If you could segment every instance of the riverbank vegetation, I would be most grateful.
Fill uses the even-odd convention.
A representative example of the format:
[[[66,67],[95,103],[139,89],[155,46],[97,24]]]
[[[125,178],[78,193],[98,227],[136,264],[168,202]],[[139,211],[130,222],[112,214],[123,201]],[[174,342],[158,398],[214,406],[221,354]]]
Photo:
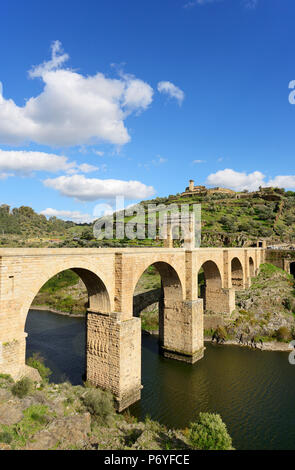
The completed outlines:
[[[295,300],[294,277],[281,269],[271,264],[266,263],[261,265],[259,274],[252,279],[251,287],[245,290],[236,292],[236,309],[233,313],[230,321],[226,326],[227,332],[230,337],[237,336],[242,334],[247,337],[255,337],[255,341],[271,341],[288,342],[295,337]]]
[[[45,372],[39,382],[35,382],[26,376],[15,383],[10,376],[0,374],[0,449],[47,450],[51,449],[114,450],[162,450],[193,449],[228,450],[232,449],[232,442],[225,425],[219,415],[207,413],[201,413],[197,419],[185,430],[170,429],[152,420],[148,417],[143,421],[138,421],[127,411],[120,414],[116,412],[112,395],[94,387],[87,383],[82,386],[74,386],[67,382],[59,384],[48,383],[49,372],[40,356],[36,356],[27,362],[35,365],[38,371]]]

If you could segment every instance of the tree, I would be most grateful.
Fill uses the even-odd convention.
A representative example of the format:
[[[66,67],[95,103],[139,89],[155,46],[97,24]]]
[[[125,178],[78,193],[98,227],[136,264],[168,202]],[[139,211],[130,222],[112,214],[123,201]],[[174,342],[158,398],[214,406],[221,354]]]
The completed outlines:
[[[191,423],[189,430],[189,440],[192,448],[202,450],[232,450],[232,440],[228,432],[225,424],[222,420],[219,414],[205,413],[200,413],[198,421]]]

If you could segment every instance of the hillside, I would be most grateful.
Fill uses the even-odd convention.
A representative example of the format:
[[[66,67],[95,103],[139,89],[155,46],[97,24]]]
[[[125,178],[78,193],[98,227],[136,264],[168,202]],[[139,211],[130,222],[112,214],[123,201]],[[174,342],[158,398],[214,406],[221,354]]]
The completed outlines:
[[[282,189],[275,188],[266,194],[262,192],[250,193],[238,193],[208,192],[204,195],[196,193],[181,194],[144,202],[145,208],[150,203],[179,204],[201,204],[202,224],[202,246],[247,246],[255,243],[259,237],[265,239],[270,243],[295,243],[295,192],[290,191],[286,192]]]
[[[32,379],[26,377],[14,382],[10,376],[0,374],[0,450],[136,450],[177,450],[185,449],[214,450],[232,450],[232,440],[223,421],[219,415],[210,413],[201,413],[199,417],[192,415],[193,422],[188,429],[182,430],[170,429],[146,417],[145,421],[141,422],[131,416],[129,412],[119,414],[115,412],[114,403],[111,394],[95,388],[86,383],[82,386],[72,386],[69,382],[57,384],[47,382],[50,371],[44,364],[40,357],[36,355],[28,360],[31,367],[30,372]]]
[[[85,225],[78,225],[70,221],[64,221],[55,217],[50,217],[48,220],[43,214],[38,214],[31,208],[26,206],[22,206],[18,208],[12,208],[5,204],[0,205],[0,246],[15,247],[29,247],[58,246],[63,243],[65,239],[71,239],[76,236],[80,236],[85,229]]]
[[[226,328],[229,336],[236,337],[242,334],[246,337],[249,336],[264,340],[276,340],[284,342],[288,342],[295,337],[295,301],[294,280],[293,276],[280,269],[273,265],[265,263],[261,265],[259,274],[253,278],[251,287],[243,291],[236,291],[236,309],[231,319]]]
[[[295,243],[295,192],[274,188],[271,192],[239,193],[212,192],[208,191],[203,194],[194,193],[171,195],[165,198],[158,198],[141,202],[145,210],[144,225],[148,220],[148,204],[191,204],[201,204],[202,222],[202,246],[249,246],[255,244],[258,239],[266,239],[269,244],[278,243]],[[0,246],[10,246],[43,247],[52,246],[57,247],[142,246],[162,246],[164,241],[148,239],[138,240],[130,240],[126,238],[122,240],[116,240],[115,233],[113,240],[96,240],[93,234],[93,228],[91,224],[78,224],[53,217],[47,219],[44,215],[38,214],[32,209],[24,206],[12,209],[5,204],[0,207]],[[128,215],[125,219],[125,224],[134,217]],[[176,247],[179,241],[174,241]]]

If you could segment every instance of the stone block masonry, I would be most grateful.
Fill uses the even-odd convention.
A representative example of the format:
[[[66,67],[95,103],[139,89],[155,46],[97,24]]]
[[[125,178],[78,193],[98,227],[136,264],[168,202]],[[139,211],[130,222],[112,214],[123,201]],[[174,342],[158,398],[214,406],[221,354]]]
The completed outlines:
[[[163,354],[167,357],[192,363],[203,357],[203,301],[198,290],[198,274],[202,268],[204,275],[204,301],[216,313],[225,313],[229,315],[234,307],[234,284],[238,274],[240,287],[249,284],[250,272],[257,272],[266,252],[263,248],[203,248],[186,250],[179,248],[117,248],[95,249],[86,248],[76,249],[0,249],[0,373],[9,373],[16,379],[27,373],[25,365],[26,338],[25,327],[27,315],[34,298],[45,283],[55,275],[70,268],[79,275],[87,288],[89,300],[89,309],[86,321],[87,338],[86,347],[86,378],[95,385],[111,392],[117,401],[118,409],[122,410],[139,399],[141,391],[141,320],[133,316],[133,297],[136,285],[144,271],[152,264],[158,271],[162,279],[163,293],[160,300],[160,342]]]

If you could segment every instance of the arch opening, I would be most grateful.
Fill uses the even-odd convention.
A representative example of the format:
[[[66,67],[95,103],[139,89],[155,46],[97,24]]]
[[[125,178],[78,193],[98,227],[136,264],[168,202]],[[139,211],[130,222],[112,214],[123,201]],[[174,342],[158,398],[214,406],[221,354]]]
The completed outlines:
[[[58,383],[68,379],[73,385],[80,384],[85,380],[86,362],[86,333],[88,324],[87,311],[105,313],[110,311],[110,298],[104,283],[95,273],[83,268],[72,268],[60,272],[44,283],[34,299],[25,322],[25,330],[28,335],[26,345],[26,360],[34,355],[40,356],[45,360],[45,364],[52,370],[51,381]],[[59,315],[53,311],[64,313]]]
[[[232,287],[236,288],[237,289],[242,289],[243,287],[243,268],[240,260],[236,257],[232,259],[231,264],[231,273]]]
[[[290,274],[293,275],[294,279],[295,277],[295,262],[291,262],[290,265]]]
[[[142,329],[159,333],[159,343],[163,344],[165,332],[164,321],[164,311],[165,303],[172,302],[182,301],[183,297],[183,292],[181,282],[177,273],[173,267],[167,263],[163,262],[155,262],[148,267],[142,274],[139,279],[134,290],[133,301],[133,315],[141,317],[142,323]]]
[[[220,272],[218,267],[216,263],[210,260],[204,263],[201,267],[198,274],[198,296],[203,299],[204,311],[215,311],[217,307],[216,304],[216,294],[221,291],[222,285],[222,281]]]

